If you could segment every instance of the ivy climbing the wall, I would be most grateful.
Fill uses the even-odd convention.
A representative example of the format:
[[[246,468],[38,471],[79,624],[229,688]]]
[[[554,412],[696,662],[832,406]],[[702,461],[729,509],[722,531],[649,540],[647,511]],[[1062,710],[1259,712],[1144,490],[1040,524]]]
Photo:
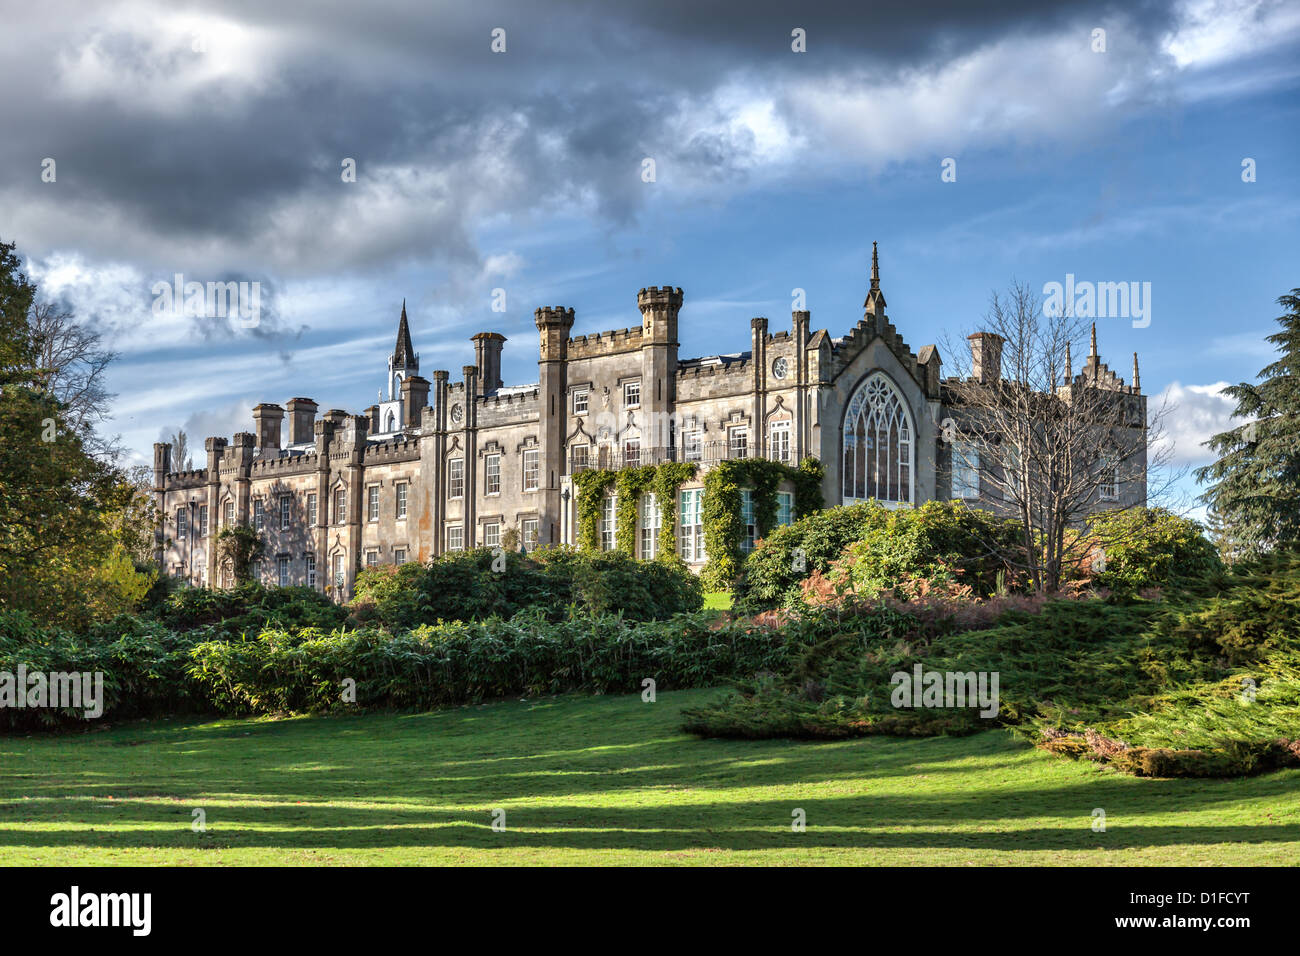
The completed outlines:
[[[595,469],[579,472],[573,479],[577,492],[577,543],[579,548],[588,552],[600,551],[599,524],[603,500],[611,492],[617,495],[615,519],[615,548],[632,557],[637,557],[638,531],[638,508],[641,498],[648,493],[654,493],[661,512],[661,523],[657,544],[657,559],[668,562],[679,562],[674,529],[677,513],[677,494],[681,484],[695,476],[697,464],[671,462],[612,471]]]

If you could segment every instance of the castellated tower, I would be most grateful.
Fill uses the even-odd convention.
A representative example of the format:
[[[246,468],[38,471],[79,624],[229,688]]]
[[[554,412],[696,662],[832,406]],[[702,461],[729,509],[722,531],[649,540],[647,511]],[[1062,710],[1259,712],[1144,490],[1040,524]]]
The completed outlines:
[[[538,413],[540,457],[539,532],[542,541],[558,542],[561,522],[560,480],[565,471],[565,428],[567,421],[567,370],[568,344],[575,317],[573,308],[547,307],[535,310],[535,320],[540,336],[539,361]]]
[[[666,286],[641,289],[638,294],[638,306],[642,315],[642,341],[641,414],[644,420],[637,423],[640,428],[643,447],[654,449],[669,448],[673,443],[671,419],[675,408],[678,359],[678,318],[683,299],[682,289]]]

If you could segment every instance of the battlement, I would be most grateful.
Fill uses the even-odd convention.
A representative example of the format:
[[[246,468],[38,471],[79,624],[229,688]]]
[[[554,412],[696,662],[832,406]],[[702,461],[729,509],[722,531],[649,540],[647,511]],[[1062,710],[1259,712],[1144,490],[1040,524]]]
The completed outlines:
[[[417,460],[420,453],[420,437],[396,437],[384,441],[368,444],[364,450],[363,457],[364,461],[367,466],[376,464]]]
[[[207,483],[208,469],[194,469],[168,473],[165,477],[164,489],[169,491],[174,490],[198,488],[203,486]]]
[[[643,346],[643,332],[640,326],[633,328],[628,328],[573,337],[568,340],[568,359],[594,358],[638,350]]]
[[[548,325],[562,325],[570,328],[575,320],[575,309],[561,306],[536,308],[535,313],[535,321],[539,328]]]
[[[250,477],[283,476],[309,473],[316,470],[318,455],[313,451],[296,454],[288,454],[255,458],[250,465]]]
[[[683,302],[683,290],[679,287],[666,286],[642,288],[638,293],[638,304],[643,307],[660,305],[676,308],[680,308]]]

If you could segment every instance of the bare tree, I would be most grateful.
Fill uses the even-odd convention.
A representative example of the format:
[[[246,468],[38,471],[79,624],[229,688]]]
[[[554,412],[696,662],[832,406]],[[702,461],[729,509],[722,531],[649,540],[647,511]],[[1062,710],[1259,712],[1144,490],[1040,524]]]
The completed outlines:
[[[45,386],[62,406],[67,426],[78,434],[90,452],[111,457],[117,452],[116,440],[99,434],[98,429],[108,419],[110,403],[115,396],[107,390],[105,379],[106,368],[119,356],[103,346],[101,333],[92,327],[78,322],[70,311],[50,302],[39,302],[31,307],[28,318],[32,335],[38,349],[37,366],[41,371]]]
[[[192,457],[188,448],[188,441],[186,431],[179,429],[166,439],[172,446],[171,455],[172,469],[176,471],[187,471],[193,468]]]
[[[1072,349],[1085,333],[1086,323],[1070,314],[1044,315],[1039,300],[1027,285],[1013,282],[1005,294],[993,293],[982,331],[972,336],[970,351],[951,349],[958,375],[944,381],[945,402],[953,411],[940,425],[956,496],[973,484],[997,512],[1020,521],[1025,554],[1011,557],[1039,593],[1057,590],[1068,570],[1080,566],[1097,545],[1108,545],[1081,533],[1090,515],[1149,503],[1149,475],[1165,476],[1172,449],[1161,440],[1169,406],[1148,414],[1147,401],[1135,382],[1127,385],[1099,359],[1093,325],[1090,350],[1079,375],[1074,372]]]

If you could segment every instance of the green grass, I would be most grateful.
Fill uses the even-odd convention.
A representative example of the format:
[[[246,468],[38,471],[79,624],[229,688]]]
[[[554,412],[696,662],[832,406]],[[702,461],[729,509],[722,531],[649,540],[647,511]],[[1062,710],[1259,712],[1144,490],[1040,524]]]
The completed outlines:
[[[702,740],[680,733],[681,709],[716,692],[664,692],[653,705],[634,696],[561,698],[508,702],[413,715],[137,723],[86,735],[0,739],[0,865],[104,864],[793,864],[1293,864],[1300,859],[1300,770],[1229,780],[1150,780],[1050,756],[999,730],[964,738],[896,739],[878,737],[828,743]],[[193,809],[206,811],[207,833],[191,831]],[[792,810],[807,813],[807,832],[791,832]],[[1092,831],[1093,808],[1106,810],[1107,832]],[[490,828],[493,808],[506,810],[506,831]]]
[[[703,609],[720,610],[730,610],[732,607],[732,593],[727,591],[719,591],[715,592],[705,592]]]

